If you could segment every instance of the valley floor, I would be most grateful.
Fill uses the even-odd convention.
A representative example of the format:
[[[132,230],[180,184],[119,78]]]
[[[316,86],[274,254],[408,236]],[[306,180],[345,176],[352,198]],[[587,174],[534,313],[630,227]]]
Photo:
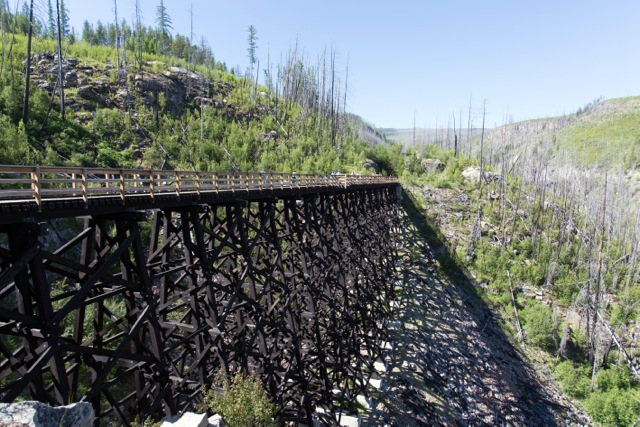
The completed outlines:
[[[475,426],[486,425],[545,426],[590,425],[589,418],[566,398],[552,378],[539,374],[512,344],[500,328],[491,311],[474,291],[474,287],[462,271],[443,273],[439,267],[434,251],[425,241],[426,223],[415,224],[403,213],[401,229],[400,272],[403,284],[395,316],[402,326],[389,331],[395,346],[385,379],[385,387],[374,396],[375,407],[363,420],[365,425],[411,426],[444,425]],[[448,255],[441,250],[437,258],[441,260]]]

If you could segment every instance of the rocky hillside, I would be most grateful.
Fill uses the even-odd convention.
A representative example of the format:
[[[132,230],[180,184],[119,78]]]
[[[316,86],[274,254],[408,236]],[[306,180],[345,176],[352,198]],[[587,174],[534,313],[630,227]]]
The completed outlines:
[[[596,166],[608,168],[621,168],[625,170],[637,168],[640,161],[640,97],[623,98],[594,101],[574,114],[558,117],[520,122],[506,125],[488,131],[485,138],[488,157],[499,157],[502,152],[512,152],[515,156],[528,149],[549,150],[554,161],[558,163],[570,158],[579,166]]]
[[[94,111],[99,108],[117,108],[125,110],[133,106],[135,100],[139,97],[146,108],[154,108],[157,102],[156,95],[161,92],[165,98],[163,109],[176,116],[182,115],[189,100],[197,102],[202,100],[220,107],[225,107],[220,99],[228,95],[233,86],[227,83],[205,79],[202,74],[177,67],[169,67],[164,73],[140,72],[130,76],[123,72],[118,72],[110,61],[103,64],[90,64],[74,58],[63,58],[66,94],[65,104],[71,111]],[[38,54],[33,57],[35,65],[32,71],[32,84],[47,91],[52,91],[58,71],[57,57],[52,54]]]
[[[49,98],[51,93],[60,93],[57,83],[58,65],[57,56],[50,53],[40,53],[33,56],[31,82],[34,91],[32,113],[34,121],[44,123],[27,131],[31,149],[46,154],[26,155],[32,160],[22,160],[17,156],[9,156],[1,162],[10,163],[16,162],[117,167],[188,168],[227,170],[296,170],[300,172],[330,172],[338,170],[353,172],[381,172],[376,165],[376,146],[386,147],[386,138],[358,116],[320,109],[326,116],[320,114],[318,105],[306,105],[312,98],[301,105],[285,93],[277,94],[248,80],[223,71],[190,67],[172,66],[160,61],[147,61],[142,70],[129,66],[127,71],[117,69],[111,61],[102,62],[86,58],[65,57],[62,62],[65,85],[65,99],[66,121],[59,120],[57,95]],[[391,173],[387,155],[382,155],[388,167],[385,173]],[[45,114],[45,102],[50,110]],[[362,156],[368,153],[374,154],[366,158]]]
[[[67,110],[77,113],[73,117],[78,124],[86,124],[92,121],[96,111],[104,108],[132,112],[133,117],[137,115],[136,107],[141,106],[150,111],[180,117],[187,111],[195,111],[203,105],[215,107],[219,113],[230,121],[235,120],[241,122],[260,118],[261,110],[249,111],[247,107],[227,101],[235,85],[223,80],[207,78],[199,72],[155,62],[147,62],[147,70],[134,73],[118,72],[111,62],[99,63],[94,61],[86,62],[67,57],[63,59],[63,71],[65,78],[65,105]],[[49,92],[54,90],[58,71],[57,57],[53,54],[36,54],[33,59],[32,84],[38,88]],[[150,142],[146,133],[142,127],[134,126],[132,130],[138,137],[140,143]],[[166,71],[158,72],[152,71],[154,67]]]
[[[535,367],[507,337],[500,325],[500,318],[484,304],[473,283],[461,269],[442,269],[451,255],[444,242],[433,238],[433,232],[409,199],[404,199],[408,215],[403,215],[400,236],[401,250],[399,303],[395,307],[396,320],[390,335],[395,344],[385,380],[388,389],[374,396],[374,409],[366,415],[365,425],[416,426],[441,426],[510,425],[551,426],[590,425],[588,417],[562,393],[552,376]],[[469,205],[469,197],[432,188],[432,196],[438,199],[453,197],[460,203]],[[448,216],[446,206],[437,204],[438,213]]]

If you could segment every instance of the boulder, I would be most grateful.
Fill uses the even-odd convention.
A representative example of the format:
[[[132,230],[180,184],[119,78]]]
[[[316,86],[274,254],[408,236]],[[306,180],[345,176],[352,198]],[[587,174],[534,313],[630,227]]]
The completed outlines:
[[[197,81],[204,81],[205,79],[203,75],[199,73],[192,71],[186,69],[181,67],[169,67],[169,72],[165,73],[170,78],[172,73],[177,75],[181,78],[186,78],[191,79]]]
[[[277,131],[273,130],[269,131],[271,132],[261,133],[261,134],[257,136],[256,140],[258,140],[262,142],[268,142],[268,141],[277,139],[279,135]]]
[[[144,104],[146,108],[153,108],[156,104],[156,94],[164,93],[164,107],[165,111],[175,116],[181,116],[184,110],[187,91],[185,85],[178,79],[174,80],[162,74],[149,74],[143,76],[139,74],[135,76],[135,87],[139,95],[142,95]]]
[[[465,179],[465,181],[478,181],[480,178],[480,171],[479,167],[471,166],[466,168],[462,171],[462,174]]]
[[[84,64],[85,65],[78,66],[76,69],[81,72],[88,76],[92,76],[94,72],[94,68],[92,66]]]
[[[49,90],[50,86],[48,81],[40,79],[33,79],[32,82],[33,85],[41,89],[45,90]]]
[[[466,182],[470,182],[479,181],[480,177],[480,168],[476,166],[471,166],[464,169],[462,173],[463,177],[464,177]],[[493,172],[485,170],[483,173],[486,180],[489,181],[498,181],[503,178],[500,173]]]
[[[59,407],[52,407],[40,402],[34,401],[26,401],[22,402],[9,404],[5,403],[0,403],[0,426],[36,426],[40,427],[51,426],[74,427],[91,427],[94,425],[95,417],[92,405],[87,402],[81,402]]]
[[[209,425],[209,427],[224,427],[224,423],[223,419],[219,414],[215,414],[208,419]]]
[[[111,101],[108,96],[110,92],[110,88],[109,85],[102,81],[96,81],[88,84],[89,85],[83,86],[78,88],[77,93],[78,97],[96,104],[102,107],[111,106]]]
[[[436,159],[422,159],[421,164],[425,173],[440,171],[444,170],[444,164],[440,161]]]
[[[78,76],[76,72],[74,71],[70,71],[64,75],[65,85],[65,87],[76,87],[78,84]]]
[[[365,170],[369,171],[373,171],[376,174],[380,174],[381,170],[378,164],[374,161],[370,159],[369,159],[364,162],[364,166]]]
[[[209,422],[206,413],[199,414],[191,412],[187,412],[182,415],[170,417],[164,420],[160,427],[208,427],[210,423]]]

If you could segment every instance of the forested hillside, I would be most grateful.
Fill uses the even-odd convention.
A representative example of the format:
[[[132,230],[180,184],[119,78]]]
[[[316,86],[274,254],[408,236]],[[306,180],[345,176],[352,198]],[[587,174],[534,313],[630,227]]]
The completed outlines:
[[[144,26],[137,7],[135,23],[119,20],[115,11],[113,23],[85,23],[80,34],[71,33],[64,12],[59,18],[49,6],[41,17],[31,14],[33,2],[24,2],[21,11],[9,11],[7,2],[0,0],[2,51],[0,66],[0,163],[231,171],[380,173],[399,175],[409,196],[441,233],[455,264],[467,272],[481,295],[502,319],[504,330],[539,366],[543,374],[553,374],[567,394],[581,401],[594,420],[604,425],[632,425],[640,420],[640,389],[638,385],[638,315],[640,296],[640,226],[637,201],[640,151],[640,99],[599,100],[566,117],[516,123],[485,131],[483,120],[459,117],[453,126],[440,131],[408,133],[418,144],[404,151],[401,142],[388,141],[382,133],[346,111],[349,73],[336,70],[334,51],[329,51],[309,63],[298,46],[292,46],[281,64],[258,65],[255,56],[256,28],[248,27],[247,70],[229,69],[205,41],[172,33],[170,16],[160,6],[156,26]]]
[[[116,24],[85,23],[80,37],[63,30],[58,45],[56,20],[35,21],[29,34],[29,8],[25,6],[21,12],[13,15],[2,2],[2,46],[0,112],[0,163],[215,170],[270,171],[382,173],[402,173],[401,147],[376,143],[384,140],[358,117],[344,112],[349,81],[338,79],[332,52],[325,52],[313,66],[306,63],[297,46],[291,47],[283,64],[270,64],[260,72],[251,43],[257,29],[249,26],[248,71],[228,70],[224,63],[215,59],[211,48],[205,43],[195,44],[187,37],[170,34],[170,17],[160,8],[158,27],[145,27],[139,19],[132,26],[123,21]]]
[[[541,371],[553,374],[567,394],[581,401],[593,420],[604,425],[632,425],[640,419],[640,400],[638,352],[638,302],[640,298],[640,226],[638,213],[636,153],[640,134],[636,97],[592,103],[571,116],[509,124],[466,139],[464,130],[441,132],[442,138],[412,147],[407,153],[423,165],[424,175],[415,174],[403,184],[444,236],[457,261],[466,268],[485,298],[503,318],[505,328],[530,358],[539,362]],[[462,136],[456,151],[455,134]]]

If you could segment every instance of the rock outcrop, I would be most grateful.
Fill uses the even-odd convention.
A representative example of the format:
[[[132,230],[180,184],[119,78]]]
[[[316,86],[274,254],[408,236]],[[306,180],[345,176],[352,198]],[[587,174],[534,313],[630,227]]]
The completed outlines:
[[[421,164],[425,173],[440,171],[444,170],[445,165],[440,161],[436,159],[422,159]]]
[[[91,404],[87,402],[81,402],[59,407],[52,407],[40,402],[34,401],[27,401],[10,404],[4,403],[0,403],[0,426],[43,427],[48,427],[52,426],[61,427],[91,427],[94,425],[95,415]]]
[[[66,89],[75,88],[76,92],[67,93],[66,105],[71,109],[93,111],[99,108],[115,108],[126,109],[132,106],[136,98],[141,98],[143,105],[150,109],[159,108],[175,116],[180,116],[189,108],[198,108],[203,103],[227,110],[231,110],[231,118],[236,118],[239,114],[236,107],[227,103],[226,99],[233,88],[230,83],[207,78],[202,74],[179,67],[168,67],[163,73],[141,72],[129,75],[122,71],[115,70],[112,64],[107,63],[102,69],[88,64],[84,64],[73,58],[63,58],[62,69]],[[58,69],[57,56],[49,53],[34,55],[32,75],[34,85],[44,90],[53,91],[58,84]],[[239,119],[245,119],[246,113]]]

